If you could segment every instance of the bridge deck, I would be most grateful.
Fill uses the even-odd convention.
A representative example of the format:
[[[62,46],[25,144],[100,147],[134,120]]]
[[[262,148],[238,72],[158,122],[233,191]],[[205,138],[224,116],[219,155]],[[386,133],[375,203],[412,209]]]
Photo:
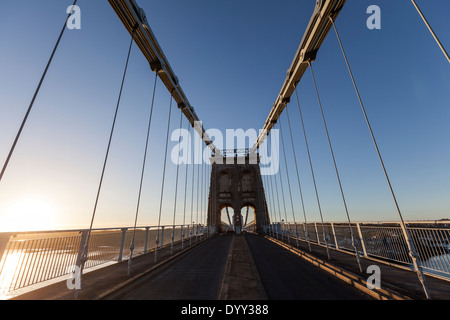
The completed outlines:
[[[155,267],[153,253],[134,258],[132,277],[127,276],[127,261],[85,274],[79,299],[136,299],[181,300],[258,300],[262,299],[279,300],[323,299],[338,300],[370,299],[370,297],[301,258],[297,255],[264,237],[250,234],[240,236],[225,234],[199,243],[184,254],[180,254],[180,243],[174,249],[175,256],[171,256],[170,247],[159,250],[159,261],[171,259],[169,263],[154,271],[147,272]],[[363,272],[373,263],[381,267],[381,279],[382,287],[387,287],[414,299],[425,299],[415,273],[368,260],[362,259]],[[312,244],[313,255],[326,263],[330,263],[366,279],[370,274],[359,273],[355,257],[348,254],[331,250],[331,262],[327,258],[325,249]],[[15,298],[19,299],[59,299],[64,300],[73,299],[73,291],[67,289],[65,281]],[[446,281],[427,277],[427,282],[433,299],[450,299],[450,284]],[[146,274],[130,286],[120,286],[141,274]],[[309,252],[305,243],[299,241],[300,249]],[[113,292],[119,286],[121,290]]]
[[[366,294],[304,260],[280,246],[262,237],[250,235],[246,237],[252,253],[269,300],[367,300],[372,298]]]
[[[218,299],[231,300],[259,300],[268,298],[274,300],[313,299],[337,299],[356,300],[369,299],[369,296],[314,266],[276,244],[262,237],[254,235],[239,235],[225,234],[212,239],[192,251],[183,258],[148,276],[142,278],[130,288],[125,288],[124,293],[119,292],[106,298],[126,300],[214,300]]]
[[[128,293],[114,297],[114,299],[129,300],[216,300],[221,287],[222,280],[232,239],[232,236],[222,236],[214,237],[192,251],[181,259],[176,261],[144,278],[139,280],[139,285]]]

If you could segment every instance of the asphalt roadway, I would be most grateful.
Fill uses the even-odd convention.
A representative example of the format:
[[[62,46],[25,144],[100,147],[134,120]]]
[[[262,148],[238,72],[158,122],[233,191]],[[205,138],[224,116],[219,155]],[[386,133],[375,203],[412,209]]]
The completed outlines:
[[[234,287],[234,296],[228,296],[230,300],[258,299],[281,300],[371,300],[369,296],[329,274],[276,244],[260,236],[250,234],[246,234],[245,241],[234,241],[244,236],[228,234],[220,236],[214,237],[176,261],[141,281],[140,285],[118,298],[124,300],[219,300],[223,298],[224,287]],[[253,295],[246,297],[247,284],[257,283],[259,285],[253,285]],[[234,251],[242,253],[235,259],[236,268],[229,264]],[[259,295],[255,296],[258,287]],[[242,290],[238,289],[242,284]]]
[[[211,238],[200,246],[194,249],[179,260],[153,274],[146,281],[140,280],[141,284],[131,292],[121,297],[120,300],[214,300],[218,299],[231,242],[233,237],[229,235],[224,235]]]
[[[276,244],[262,237],[254,235],[247,235],[246,239],[257,267],[262,284],[269,300],[369,300],[373,299],[361,291],[345,283],[337,278],[315,266]]]

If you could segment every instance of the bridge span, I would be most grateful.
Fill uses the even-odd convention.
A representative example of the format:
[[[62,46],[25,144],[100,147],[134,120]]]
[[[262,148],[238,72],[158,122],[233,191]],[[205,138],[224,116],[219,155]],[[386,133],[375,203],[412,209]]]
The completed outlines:
[[[251,235],[237,235],[225,234],[221,236],[215,237],[193,251],[182,259],[151,275],[142,279],[131,289],[125,287],[118,292],[104,298],[126,299],[137,300],[135,299],[188,300],[196,299],[209,300],[260,300],[264,299],[277,300],[312,299],[368,299],[369,296],[335,278],[284,249],[262,237]]]
[[[331,260],[327,260],[326,248],[312,244],[312,252],[308,251],[307,242],[300,242],[298,246],[289,244],[287,239],[281,240],[269,236],[246,233],[239,235],[232,233],[224,233],[201,240],[184,250],[180,250],[180,243],[176,243],[173,254],[169,245],[159,251],[160,262],[155,262],[152,252],[134,258],[133,274],[126,276],[127,261],[112,265],[85,274],[78,300],[152,300],[187,301],[208,300],[212,301],[245,300],[424,300],[423,292],[414,272],[387,265],[377,264],[382,270],[382,288],[368,289],[366,282],[370,275],[358,272],[353,256],[342,252],[332,251]],[[12,298],[16,300],[74,300],[74,291],[67,288],[67,280]],[[430,277],[426,280],[435,299],[450,299],[447,281]],[[364,270],[375,262],[362,258]]]
[[[450,229],[447,221],[405,222],[387,170],[335,22],[346,1],[342,0],[315,1],[314,11],[277,97],[254,143],[241,156],[236,150],[233,156],[215,145],[183,90],[177,77],[149,24],[144,11],[134,0],[107,0],[130,36],[124,68],[105,151],[100,160],[101,169],[92,208],[87,215],[90,228],[64,231],[20,232],[8,230],[0,235],[0,295],[38,285],[42,286],[14,296],[11,300],[210,300],[218,301],[247,300],[416,300],[428,299],[450,300]],[[356,222],[349,211],[339,169],[312,65],[329,31],[334,32],[359,105],[380,165],[381,171],[398,216],[397,222]],[[155,81],[150,83],[153,90],[148,105],[148,125],[137,172],[136,203],[132,203],[134,226],[96,229],[94,225],[104,189],[103,181],[110,165],[110,148],[116,135],[116,122],[133,46],[137,46],[149,65]],[[335,173],[346,221],[327,222],[322,215],[325,199],[320,195],[308,141],[298,89],[301,80],[308,69],[311,73],[313,95],[317,95],[317,104],[331,158],[331,173]],[[170,181],[168,156],[169,138],[176,107],[179,113],[179,131],[186,126],[211,157],[209,162],[195,163],[195,155],[189,155],[189,161],[181,161],[180,136],[177,156],[172,157],[175,179]],[[138,227],[137,220],[142,217],[141,197],[146,168],[159,175],[156,198],[155,226]],[[16,148],[64,32],[69,14],[10,148],[0,172],[0,183],[6,183],[3,179]],[[167,116],[152,118],[158,80],[170,96]],[[155,121],[164,124],[165,140],[158,140],[165,149],[161,163],[149,148]],[[311,180],[309,194],[300,178],[297,142],[301,143],[307,163],[304,167]],[[277,171],[267,172],[262,157],[269,146],[277,163]],[[306,213],[304,199],[307,195],[313,199],[314,211]],[[298,107],[298,121],[289,116],[288,106]],[[174,189],[168,210],[164,205],[170,186]],[[229,226],[221,219],[222,209],[227,211]],[[254,212],[253,222],[247,224],[249,207]],[[235,228],[236,233],[222,232],[224,225]],[[234,210],[233,223],[228,214],[228,207]],[[244,224],[241,211],[248,208]],[[319,213],[320,223],[311,214]],[[34,208],[27,208],[29,218]]]
[[[135,267],[139,272],[130,279],[122,282],[114,275],[124,263],[86,274],[79,299],[124,300],[267,300],[320,299],[371,299],[372,297],[338,279],[268,239],[254,234],[236,235],[232,233],[225,233],[210,238],[178,256],[143,271],[139,266],[145,260],[152,260],[153,256],[136,258]],[[64,282],[32,292],[16,299],[73,299],[73,291],[66,288]]]

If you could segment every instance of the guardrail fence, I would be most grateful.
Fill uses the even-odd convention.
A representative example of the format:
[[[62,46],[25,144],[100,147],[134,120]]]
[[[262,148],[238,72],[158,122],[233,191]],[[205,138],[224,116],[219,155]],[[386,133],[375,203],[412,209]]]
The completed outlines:
[[[360,256],[376,258],[412,268],[412,263],[405,238],[399,223],[390,222],[366,223],[359,222],[351,224],[352,232],[356,240],[358,253]],[[450,230],[449,223],[415,223],[408,223],[408,229],[418,254],[418,261],[424,272],[443,278],[450,281]],[[325,240],[330,248],[355,254],[355,250],[352,245],[350,227],[348,223],[317,223],[274,223],[267,227],[265,231],[274,237],[283,238],[290,242],[298,240],[307,241],[320,245],[325,245]]]
[[[79,265],[80,258],[88,235],[88,230],[70,230],[66,231],[52,231],[32,232],[0,233],[0,296],[15,290],[70,274],[74,265]],[[159,248],[172,245],[181,242],[182,248],[190,246],[195,241],[210,234],[203,225],[172,225],[159,227],[153,226],[133,228],[115,228],[93,229],[90,238],[88,259],[85,265],[85,270],[110,263],[116,263],[129,258],[129,247],[135,230],[135,247],[133,256],[149,252],[156,248],[156,236],[159,231]]]

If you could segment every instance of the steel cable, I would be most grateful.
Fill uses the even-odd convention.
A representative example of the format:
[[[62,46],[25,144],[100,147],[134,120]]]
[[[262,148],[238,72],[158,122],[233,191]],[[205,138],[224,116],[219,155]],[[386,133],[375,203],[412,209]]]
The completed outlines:
[[[33,107],[34,103],[42,85],[55,54],[63,35],[65,30],[67,26],[67,22],[71,15],[70,13],[67,17],[57,40],[50,57],[45,68],[37,87],[28,108],[20,126],[12,145],[0,173],[0,182],[1,182],[15,149],[19,139]],[[75,0],[72,6],[71,13],[72,12],[78,0]]]
[[[321,217],[323,236],[326,247],[328,258],[329,259],[331,259],[330,256],[328,244],[328,240],[325,235],[325,230],[323,216],[319,198],[315,176],[311,158],[308,141],[304,124],[303,117],[299,100],[298,96],[297,87],[295,91],[301,121],[306,147],[309,161],[311,173],[314,185],[315,193],[319,211],[320,219]]]
[[[292,196],[290,181],[288,168],[286,154],[284,141],[281,123],[281,120],[279,125],[280,129],[280,134],[284,160],[285,164],[286,174],[289,194],[293,219],[294,224],[296,224],[296,222],[294,208]],[[298,247],[298,232],[296,232],[296,243]],[[290,238],[290,228],[289,226],[288,235],[288,242]],[[287,215],[286,218],[287,220]]]
[[[174,239],[175,227],[176,215],[177,201],[178,187],[178,183],[180,160],[180,150],[181,144],[179,138],[178,145],[178,157],[176,174],[175,191],[174,201],[173,222],[172,232],[171,245],[171,254],[173,254]],[[183,112],[180,112],[180,136],[181,134],[182,125],[183,117]]]
[[[188,156],[185,167],[186,167],[185,180],[184,193],[184,197],[183,216],[183,228],[186,223],[186,212],[187,194],[187,190],[188,174],[189,168],[188,164],[191,158],[190,151],[190,147],[191,143],[190,134],[188,136],[188,144],[189,148],[187,152]],[[182,229],[181,233],[182,249],[184,248],[184,229]],[[188,133],[190,129],[190,124],[188,121]]]
[[[85,264],[88,259],[89,244],[91,236],[94,221],[98,205],[101,190],[105,173],[105,171],[109,155],[111,144],[116,122],[121,99],[122,94],[127,71],[132,47],[134,39],[134,32],[130,42],[125,66],[120,89],[117,103],[116,105],[114,117],[111,129],[106,152],[104,160],[100,179],[98,187],[90,224],[84,249],[81,257],[80,276],[81,278],[84,268]],[[75,299],[77,299],[79,290],[77,289],[75,292]]]
[[[163,170],[162,183],[161,187],[160,200],[159,209],[157,233],[156,237],[155,258],[155,264],[157,260],[157,256],[159,241],[159,231],[161,222],[162,208],[164,191],[165,181],[166,169],[167,159],[168,139],[169,135],[170,127],[171,114],[173,98],[171,94],[170,99],[169,113],[168,120],[166,137],[165,152]]]
[[[130,257],[128,263],[128,275],[132,274],[131,271],[133,252],[135,247],[135,237],[137,222],[140,206],[141,195],[144,175],[145,171],[146,161],[148,151],[148,147],[151,127],[154,104],[155,94],[157,82],[157,73],[155,73],[155,77],[153,89],[152,100],[149,117],[147,129],[147,133],[143,160],[141,172],[140,183],[139,187],[137,203],[135,217],[133,232],[132,241],[130,247]]]
[[[410,256],[412,260],[414,268],[417,274],[418,278],[422,285],[425,295],[427,299],[431,299],[431,297],[425,282],[425,279],[422,271],[417,261],[417,253],[406,226],[404,222],[403,217],[392,186],[383,160],[380,152],[364,106],[352,72],[342,43],[336,26],[333,19],[330,16],[329,19],[331,21],[345,61],[360,105],[374,145],[385,177],[386,179],[400,219],[400,224],[409,250]]]
[[[339,172],[337,165],[329,133],[328,128],[326,121],[319,93],[315,77],[311,63],[309,61],[309,65],[316,93],[321,114],[328,142],[336,174],[344,206],[348,222],[349,230],[351,235],[352,241],[352,245],[354,249],[357,262],[360,272],[362,272],[362,269],[358,250],[354,234],[352,229],[350,216],[349,214],[347,205],[342,185]]]
[[[301,200],[303,213],[305,222],[304,227],[305,237],[308,243],[308,247],[310,252],[311,252],[311,248],[309,234],[307,230],[307,220],[305,207],[304,202],[303,193],[302,189],[300,176],[298,167],[298,163],[296,155],[295,147],[294,145],[292,131],[289,116],[288,107],[286,107],[286,114],[291,141],[293,152],[295,166],[297,175],[297,179],[298,183],[300,196]]]

